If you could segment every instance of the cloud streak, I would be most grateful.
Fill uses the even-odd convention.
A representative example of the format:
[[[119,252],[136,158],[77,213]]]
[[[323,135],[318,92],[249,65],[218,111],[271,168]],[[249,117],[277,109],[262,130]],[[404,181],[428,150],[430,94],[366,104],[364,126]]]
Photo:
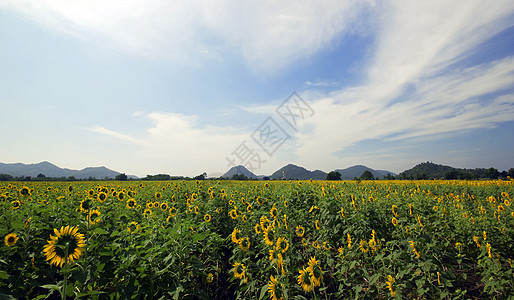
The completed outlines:
[[[18,12],[31,20],[49,28],[93,42],[111,47],[123,52],[155,59],[167,59],[188,64],[232,59],[237,56],[257,72],[273,72],[283,69],[298,60],[307,57],[329,45],[343,34],[356,30],[359,18],[370,6],[368,2],[356,1],[325,1],[321,3],[304,0],[296,1],[293,5],[285,2],[237,1],[233,0],[172,2],[161,0],[140,1],[136,0],[115,0],[107,2],[99,0],[80,1],[50,0],[31,1],[27,0],[1,0],[0,7]]]

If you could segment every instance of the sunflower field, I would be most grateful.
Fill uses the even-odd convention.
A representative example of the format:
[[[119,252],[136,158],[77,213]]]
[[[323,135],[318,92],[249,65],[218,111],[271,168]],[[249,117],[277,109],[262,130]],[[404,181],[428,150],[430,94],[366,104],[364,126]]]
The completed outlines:
[[[514,297],[514,211],[511,197],[514,193],[514,181],[205,181],[185,181],[8,182],[0,183],[0,235],[3,239],[0,251],[0,298],[5,299],[207,299],[262,299],[407,298],[425,299],[490,298],[503,299]]]

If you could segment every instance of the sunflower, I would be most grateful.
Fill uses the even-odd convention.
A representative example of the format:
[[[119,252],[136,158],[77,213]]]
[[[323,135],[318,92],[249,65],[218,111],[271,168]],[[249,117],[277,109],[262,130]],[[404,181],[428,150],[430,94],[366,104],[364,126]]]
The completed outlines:
[[[270,226],[268,226],[264,231],[263,229],[264,240],[266,244],[266,245],[271,246],[275,245],[274,244],[274,229]]]
[[[303,237],[305,233],[305,228],[299,225],[296,228],[296,235],[299,237]]]
[[[143,213],[144,217],[150,217],[152,214],[152,210],[148,209],[145,209]]]
[[[117,196],[118,196],[119,201],[123,201],[125,197],[125,193],[122,191],[123,192],[119,192]]]
[[[364,253],[368,252],[369,250],[368,245],[366,241],[361,239],[359,245],[359,249]]]
[[[13,209],[17,209],[21,207],[21,202],[19,200],[15,200],[11,202],[12,207]]]
[[[99,210],[95,209],[90,211],[88,216],[88,220],[91,225],[94,225],[100,222],[100,218],[99,217],[101,214]]]
[[[176,216],[177,212],[176,208],[175,207],[171,207],[169,210],[169,213],[172,217]]]
[[[397,217],[399,216],[397,212],[396,213],[396,209],[399,207],[396,205],[392,205],[391,209],[394,216]]]
[[[210,283],[213,281],[214,277],[212,273],[209,273],[206,278],[207,282]]]
[[[238,244],[241,242],[241,237],[239,237],[239,236],[241,232],[237,227],[235,227],[231,235],[231,239],[233,243]]]
[[[317,259],[314,257],[312,257],[309,259],[307,271],[309,272],[313,286],[313,287],[320,286],[323,279],[323,273],[321,268],[319,264],[319,260],[315,260]]]
[[[276,207],[274,205],[270,210],[270,215],[275,219],[278,215],[278,211]]]
[[[318,230],[320,230],[319,224],[319,220],[315,220],[315,228]]]
[[[265,216],[263,216],[260,218],[260,222],[261,228],[262,230],[266,230],[271,224],[270,220]]]
[[[245,252],[249,250],[250,246],[250,241],[248,237],[243,237],[245,238],[241,238],[240,241],[239,246],[241,250],[245,251]]]
[[[411,239],[411,241],[409,241],[409,244],[417,258],[421,257],[420,256],[420,254],[415,247],[414,243]]]
[[[204,217],[204,221],[206,222],[210,222],[211,220],[211,215],[209,214],[205,214]]]
[[[29,196],[31,195],[30,190],[31,189],[25,186],[20,190],[20,194],[23,196]]]
[[[283,253],[284,253],[288,250],[289,246],[289,244],[288,240],[284,237],[279,237],[277,240],[276,244],[276,248],[277,252],[279,250]]]
[[[134,234],[139,232],[140,228],[140,225],[136,222],[130,222],[128,225],[127,229],[130,234]]]
[[[229,211],[229,215],[232,219],[236,219],[238,216],[236,209],[231,210]]]
[[[297,277],[298,284],[300,285],[305,292],[309,292],[313,290],[314,287],[310,277],[309,271],[304,268],[301,270],[297,270],[299,271],[299,275]]]
[[[259,223],[257,223],[254,227],[254,229],[257,235],[259,235],[261,232],[261,227]]]
[[[352,246],[352,242],[351,237],[349,233],[347,233],[347,239],[348,247],[350,250]]]
[[[161,199],[162,197],[162,193],[158,192],[157,191],[154,195],[156,199]]]
[[[166,202],[162,202],[160,205],[160,209],[163,211],[167,211],[168,209],[168,203]]]
[[[395,283],[395,279],[390,275],[388,275],[387,278],[386,284],[391,294],[391,297],[395,297],[396,295],[396,291],[394,291],[393,286],[394,281]]]
[[[55,236],[51,235],[47,245],[45,245],[43,251],[47,261],[52,265],[52,264],[61,268],[64,264],[79,258],[84,250],[85,245],[84,236],[83,234],[78,233],[78,227],[74,226],[62,226],[60,230],[54,229]]]
[[[246,272],[246,268],[243,263],[235,262],[233,265],[233,267],[234,277],[240,279],[244,279],[244,283],[248,282],[247,281]]]
[[[278,279],[276,278],[272,275],[270,275],[270,281],[268,284],[268,291],[271,295],[270,294],[270,299],[274,300],[283,299],[283,292],[281,288],[282,288],[282,284],[280,284],[278,283]]]
[[[129,209],[133,209],[136,205],[137,203],[135,199],[131,198],[129,198],[126,202],[126,207]]]
[[[100,192],[99,194],[98,192],[97,199],[98,201],[103,202],[107,199],[107,194],[104,192]]]
[[[321,250],[321,246],[320,246],[318,241],[313,241],[312,244],[313,248],[318,249],[316,250]]]
[[[10,233],[6,235],[4,239],[4,242],[6,246],[10,247],[15,245],[18,239],[18,237],[16,233]]]
[[[153,208],[159,208],[160,207],[160,203],[157,201],[153,203]]]
[[[392,224],[395,226],[399,225],[398,224],[398,222],[396,218],[394,216],[392,219]]]

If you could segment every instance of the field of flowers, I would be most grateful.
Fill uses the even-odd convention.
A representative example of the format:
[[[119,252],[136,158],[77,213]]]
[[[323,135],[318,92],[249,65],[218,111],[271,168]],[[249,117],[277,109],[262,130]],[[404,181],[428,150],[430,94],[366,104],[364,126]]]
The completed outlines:
[[[0,236],[4,239],[0,251],[0,298],[27,299],[64,298],[113,299],[181,299],[185,298],[252,299],[416,298],[421,299],[444,298],[508,298],[513,296],[514,216],[511,197],[514,193],[514,181],[226,181],[197,181],[137,182],[0,182]]]

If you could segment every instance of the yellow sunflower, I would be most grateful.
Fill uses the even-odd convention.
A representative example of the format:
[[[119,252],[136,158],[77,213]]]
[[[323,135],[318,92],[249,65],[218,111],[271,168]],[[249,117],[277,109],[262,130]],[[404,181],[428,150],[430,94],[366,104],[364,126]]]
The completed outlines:
[[[154,195],[156,199],[161,199],[162,197],[162,193],[158,192],[157,191]]]
[[[160,209],[163,211],[167,211],[168,209],[168,203],[166,202],[162,202],[160,205]]]
[[[283,299],[282,283],[278,283],[278,279],[276,278],[272,275],[270,275],[270,281],[268,284],[268,291],[271,295],[270,294],[270,299],[275,300]]]
[[[241,232],[236,226],[233,230],[232,234],[231,235],[231,239],[233,243],[238,244],[241,242],[241,237],[239,237],[239,236]]]
[[[274,244],[274,229],[270,226],[263,231],[264,235],[264,240],[266,244],[266,245],[271,246],[275,245]]]
[[[305,233],[305,228],[299,225],[296,228],[296,235],[299,237],[303,237]]]
[[[398,224],[398,222],[396,218],[394,216],[392,219],[392,224],[395,226],[399,225]]]
[[[313,290],[314,287],[309,273],[304,267],[302,270],[297,270],[299,271],[299,275],[297,277],[298,284],[300,285],[305,292],[309,292]]]
[[[133,209],[136,205],[137,203],[135,199],[131,198],[129,198],[126,202],[126,207],[129,209]]]
[[[250,241],[248,237],[243,237],[245,238],[241,238],[239,244],[240,249],[246,252],[247,251],[249,250],[250,246]]]
[[[169,213],[172,217],[176,216],[177,212],[176,208],[175,207],[171,207],[169,210]]]
[[[316,286],[320,286],[323,279],[323,272],[319,264],[319,260],[315,260],[317,259],[314,257],[312,257],[309,259],[307,271],[309,272],[313,286],[316,287]]]
[[[284,253],[288,250],[289,246],[289,244],[288,240],[284,237],[280,237],[277,239],[276,246],[276,250],[279,251],[279,250],[283,253]]]
[[[95,209],[96,210],[91,210],[89,211],[88,220],[91,225],[94,225],[100,222],[100,216],[101,214],[99,210]]]
[[[10,233],[6,235],[4,239],[4,242],[6,246],[10,247],[15,245],[18,239],[18,237],[16,233]]]
[[[275,219],[278,215],[278,211],[276,207],[274,205],[270,210],[270,215]]]
[[[210,283],[214,280],[214,277],[212,273],[209,273],[206,278],[207,282]]]
[[[244,283],[248,282],[247,281],[246,272],[246,268],[243,263],[235,262],[233,265],[233,267],[234,277],[240,279],[244,279]]]
[[[204,221],[206,222],[210,222],[211,220],[211,215],[209,214],[205,214],[204,217]]]
[[[98,201],[103,202],[107,199],[107,194],[103,192],[99,192],[101,193],[98,193],[97,198]]]
[[[21,207],[21,202],[19,200],[15,200],[11,202],[12,207],[13,209],[17,209]]]
[[[78,232],[78,227],[74,226],[62,226],[60,230],[54,229],[54,235],[50,235],[50,239],[43,249],[43,251],[47,261],[52,265],[62,268],[64,263],[72,262],[80,257],[85,247],[84,235]]]

